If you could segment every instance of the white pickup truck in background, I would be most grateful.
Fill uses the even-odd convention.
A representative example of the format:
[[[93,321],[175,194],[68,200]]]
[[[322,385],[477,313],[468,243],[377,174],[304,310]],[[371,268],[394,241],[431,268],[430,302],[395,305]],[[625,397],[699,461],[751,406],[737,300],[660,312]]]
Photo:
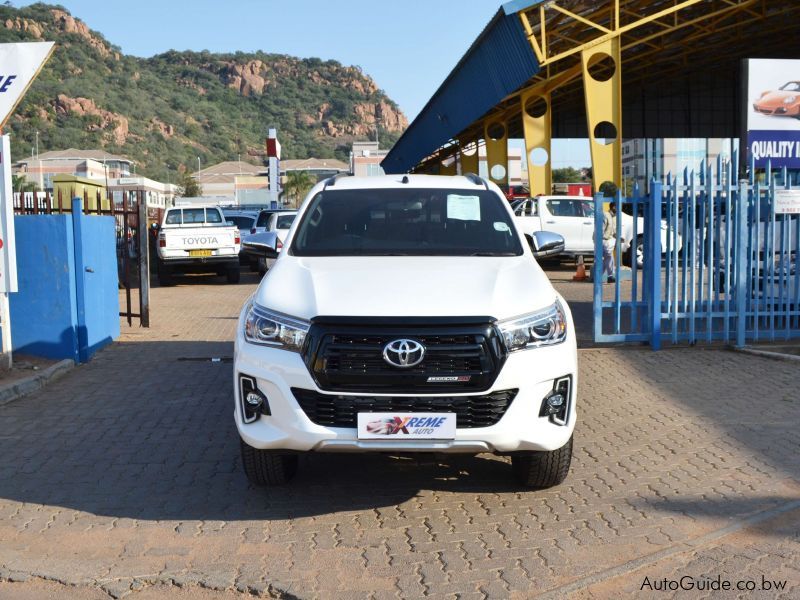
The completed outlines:
[[[549,231],[561,235],[565,241],[565,248],[562,255],[572,257],[594,255],[594,201],[593,197],[577,196],[540,196],[524,200],[515,209],[515,220],[518,226],[525,235],[529,236],[536,231]],[[642,267],[644,255],[644,238],[645,220],[640,216],[634,233],[634,218],[623,212],[619,216],[621,227],[621,249],[624,264],[630,266],[633,261],[633,254],[636,254],[638,266]],[[666,223],[662,221],[661,228],[661,237],[662,253],[666,251],[667,246],[666,233]],[[632,243],[634,235],[637,239]],[[682,247],[679,240],[678,248]]]
[[[238,283],[240,278],[239,254],[241,241],[238,227],[227,223],[221,210],[216,207],[211,207],[187,205],[168,209],[159,228],[158,243],[158,274],[159,282],[162,286],[171,285],[173,281],[172,276],[177,273],[214,273],[227,278],[228,283]]]

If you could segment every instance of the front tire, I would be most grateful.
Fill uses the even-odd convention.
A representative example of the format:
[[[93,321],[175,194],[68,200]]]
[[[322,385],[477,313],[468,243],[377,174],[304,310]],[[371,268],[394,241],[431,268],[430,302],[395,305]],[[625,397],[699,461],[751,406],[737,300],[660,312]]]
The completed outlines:
[[[512,469],[518,482],[526,487],[542,489],[551,487],[561,484],[565,479],[569,471],[572,455],[573,439],[571,436],[569,441],[559,449],[552,451],[540,451],[513,453],[512,458]]]
[[[227,283],[231,284],[235,284],[239,283],[241,271],[240,272],[240,267],[238,264],[234,267],[229,267],[225,272]]]
[[[637,268],[642,270],[644,263],[644,238],[640,235],[629,247],[623,256],[623,266],[633,267],[634,256],[637,262]]]
[[[172,286],[174,282],[172,272],[169,266],[165,265],[162,260],[161,262],[159,259],[157,267],[157,274],[160,287],[165,287]]]
[[[254,486],[273,486],[286,484],[296,475],[299,457],[295,454],[284,454],[274,451],[257,449],[250,446],[240,439],[242,463],[248,479]]]

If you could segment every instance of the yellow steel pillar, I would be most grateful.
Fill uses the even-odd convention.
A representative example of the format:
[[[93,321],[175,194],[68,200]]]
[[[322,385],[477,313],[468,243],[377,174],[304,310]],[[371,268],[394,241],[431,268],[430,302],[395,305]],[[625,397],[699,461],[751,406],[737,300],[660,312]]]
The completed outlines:
[[[593,188],[596,192],[604,182],[609,181],[620,187],[622,180],[621,151],[621,66],[619,37],[615,37],[581,51],[586,110],[592,162]]]
[[[461,172],[462,175],[471,174],[479,174],[479,169],[480,165],[479,158],[479,143],[477,139],[466,142],[462,142],[459,153]]]
[[[489,119],[484,124],[484,131],[486,148],[488,175],[490,180],[499,186],[507,188],[509,180],[508,173],[508,135],[506,123],[499,119]]]
[[[456,154],[452,154],[440,159],[439,164],[439,174],[442,175],[448,175],[448,176],[457,174],[457,167]]]
[[[551,157],[551,109],[550,93],[533,90],[522,93],[521,97],[522,119],[524,132],[530,194],[534,196],[538,194],[552,194]]]

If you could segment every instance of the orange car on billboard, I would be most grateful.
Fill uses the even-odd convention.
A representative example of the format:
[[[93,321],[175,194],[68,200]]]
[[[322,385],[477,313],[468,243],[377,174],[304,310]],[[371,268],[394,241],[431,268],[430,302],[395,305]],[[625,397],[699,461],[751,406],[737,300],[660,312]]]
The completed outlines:
[[[790,81],[776,90],[763,92],[759,99],[754,102],[753,107],[756,112],[767,115],[782,116],[790,116],[800,119],[800,81]]]

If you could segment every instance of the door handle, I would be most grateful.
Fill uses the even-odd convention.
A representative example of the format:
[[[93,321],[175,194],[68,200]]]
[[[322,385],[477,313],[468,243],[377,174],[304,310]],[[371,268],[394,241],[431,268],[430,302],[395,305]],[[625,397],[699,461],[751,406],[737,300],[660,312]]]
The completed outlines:
[[[557,222],[553,221],[547,221],[544,223],[549,224],[554,224]]]
[[[94,273],[94,269],[93,269],[90,267],[86,267],[85,270],[88,273]]]
[[[593,224],[593,221],[586,221],[582,223],[585,225],[589,225]]]

